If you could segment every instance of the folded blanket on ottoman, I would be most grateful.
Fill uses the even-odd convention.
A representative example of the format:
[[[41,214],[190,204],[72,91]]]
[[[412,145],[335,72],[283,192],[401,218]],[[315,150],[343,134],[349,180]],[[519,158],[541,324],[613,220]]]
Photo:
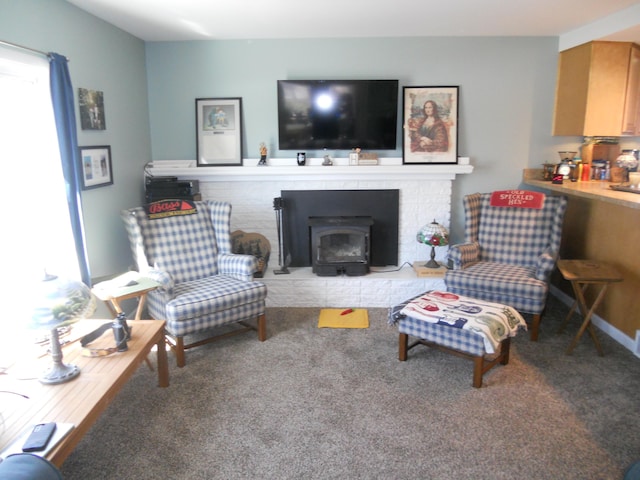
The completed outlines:
[[[407,316],[430,323],[464,329],[472,331],[483,337],[486,353],[495,353],[501,341],[508,337],[514,337],[521,326],[526,330],[527,326],[522,316],[513,308],[506,305],[488,302],[447,292],[429,291],[409,301],[390,321],[394,323]]]

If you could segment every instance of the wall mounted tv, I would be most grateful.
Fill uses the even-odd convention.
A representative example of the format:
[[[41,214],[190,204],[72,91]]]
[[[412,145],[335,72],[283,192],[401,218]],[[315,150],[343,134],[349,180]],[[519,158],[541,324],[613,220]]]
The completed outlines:
[[[371,150],[395,150],[397,144],[398,80],[278,80],[278,129],[280,150],[319,150],[326,149],[349,150],[356,148]]]

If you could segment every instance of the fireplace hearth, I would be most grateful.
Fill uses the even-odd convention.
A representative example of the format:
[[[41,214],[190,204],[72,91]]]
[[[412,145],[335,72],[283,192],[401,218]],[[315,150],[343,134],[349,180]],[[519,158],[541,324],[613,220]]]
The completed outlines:
[[[349,276],[360,276],[369,273],[369,261],[371,228],[374,220],[370,217],[344,216],[338,217],[310,217],[309,222],[311,234],[312,272],[319,276],[336,276],[340,274],[345,274]]]

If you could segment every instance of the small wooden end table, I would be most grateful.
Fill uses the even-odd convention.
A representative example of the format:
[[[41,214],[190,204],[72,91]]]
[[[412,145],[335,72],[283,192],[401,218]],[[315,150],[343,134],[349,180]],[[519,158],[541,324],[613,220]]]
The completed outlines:
[[[610,284],[623,281],[622,275],[612,266],[606,263],[592,260],[561,260],[557,262],[558,268],[564,278],[571,283],[576,299],[558,332],[562,332],[576,309],[583,317],[583,322],[577,334],[567,349],[565,354],[570,355],[586,329],[593,340],[599,355],[603,356],[604,354],[593,327],[591,320],[593,314],[601,302]],[[599,290],[591,306],[588,307],[585,297],[585,293],[589,285],[599,286]]]
[[[135,316],[135,320],[140,320],[146,299],[147,293],[157,288],[161,285],[154,280],[143,276],[137,272],[128,272],[111,280],[99,283],[95,285],[92,291],[100,300],[104,301],[114,317],[121,313],[122,309],[120,305],[121,301],[133,298],[138,298],[138,303]]]

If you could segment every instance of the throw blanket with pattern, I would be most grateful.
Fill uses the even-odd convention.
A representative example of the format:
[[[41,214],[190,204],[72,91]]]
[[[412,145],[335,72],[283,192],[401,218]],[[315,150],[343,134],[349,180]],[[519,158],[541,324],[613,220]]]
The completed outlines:
[[[514,308],[501,304],[487,302],[447,292],[435,291],[429,291],[410,301],[400,312],[401,316],[406,316],[432,323],[470,330],[475,332],[483,337],[486,353],[495,353],[501,341],[508,337],[515,336],[520,326],[526,330],[526,324],[523,318]]]

